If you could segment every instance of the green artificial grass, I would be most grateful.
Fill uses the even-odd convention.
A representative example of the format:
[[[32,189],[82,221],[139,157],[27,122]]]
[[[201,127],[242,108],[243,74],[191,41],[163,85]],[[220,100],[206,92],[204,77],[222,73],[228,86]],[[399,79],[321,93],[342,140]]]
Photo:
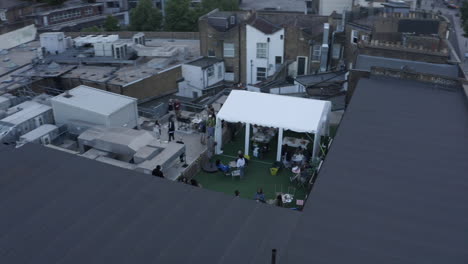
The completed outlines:
[[[241,198],[253,199],[258,188],[262,188],[267,200],[276,198],[276,192],[291,193],[295,191],[294,201],[285,207],[296,207],[296,199],[304,200],[308,191],[307,187],[298,187],[295,183],[291,183],[289,179],[293,174],[290,169],[283,168],[274,176],[269,172],[272,165],[276,158],[277,146],[277,135],[270,143],[270,151],[261,159],[253,157],[251,152],[249,164],[245,171],[245,176],[242,180],[237,177],[225,176],[222,172],[208,173],[202,171],[196,175],[196,179],[204,188],[225,193],[230,195],[234,195],[235,190],[239,190]],[[244,150],[244,131],[239,131],[235,140],[228,143],[223,146],[223,154],[214,156],[212,161],[219,159],[225,164],[228,164],[235,159],[239,150]],[[306,135],[287,131],[284,136],[290,136],[308,139]]]

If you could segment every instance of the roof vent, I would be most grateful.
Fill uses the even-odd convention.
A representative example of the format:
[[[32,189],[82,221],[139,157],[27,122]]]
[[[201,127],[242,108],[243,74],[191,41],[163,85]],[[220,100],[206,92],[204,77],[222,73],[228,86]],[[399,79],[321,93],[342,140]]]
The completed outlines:
[[[64,96],[66,98],[71,98],[72,96],[69,92],[69,90],[66,90]]]

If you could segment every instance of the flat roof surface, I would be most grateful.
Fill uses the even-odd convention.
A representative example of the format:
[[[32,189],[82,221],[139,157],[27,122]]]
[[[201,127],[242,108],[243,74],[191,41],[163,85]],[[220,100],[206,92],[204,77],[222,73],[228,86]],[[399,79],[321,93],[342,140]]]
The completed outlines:
[[[223,60],[215,58],[203,57],[187,63],[189,65],[200,67],[203,69],[215,64],[223,61]]]
[[[87,110],[105,115],[111,114],[117,111],[126,105],[134,103],[137,99],[131,97],[120,95],[114,93],[101,90],[84,85],[79,86],[69,90],[69,94],[73,96],[67,98],[65,93],[59,95],[52,98],[51,99],[52,102],[57,102],[75,107],[77,109],[87,109]]]
[[[423,62],[381,57],[366,55],[358,55],[356,63],[355,69],[361,70],[370,71],[373,66],[377,67],[381,67],[401,70],[404,66],[410,71],[414,71],[416,72],[437,75],[454,78],[459,78],[459,69],[457,65],[428,63]]]
[[[269,10],[284,11],[288,11],[305,12],[306,8],[306,4],[304,0],[270,0],[266,1],[254,0],[243,0],[239,7],[244,10]]]
[[[28,64],[30,64],[32,59],[37,57],[37,50],[40,46],[39,41],[32,41],[7,50],[0,50],[0,76],[7,74],[12,71]]]
[[[467,100],[460,88],[450,88],[410,81],[373,77],[369,79],[361,79],[358,84],[306,205],[297,230],[290,239],[286,263],[349,263],[372,264],[403,263],[407,264],[422,263],[448,263],[457,264],[468,263],[468,220],[468,176],[468,117]],[[309,258],[305,262],[303,254],[308,254]]]
[[[284,208],[279,208],[232,196],[124,169],[34,144],[27,144],[19,149],[10,149],[0,144],[0,207],[4,213],[0,219],[0,263],[120,263],[270,263],[272,248],[283,249],[301,213]],[[278,257],[284,252],[279,249]]]
[[[9,116],[8,116],[1,120],[3,122],[9,123],[15,125],[21,124],[22,123],[33,118],[42,114],[52,109],[51,107],[38,103],[31,101],[26,103],[26,102],[14,107],[26,107],[21,110]]]

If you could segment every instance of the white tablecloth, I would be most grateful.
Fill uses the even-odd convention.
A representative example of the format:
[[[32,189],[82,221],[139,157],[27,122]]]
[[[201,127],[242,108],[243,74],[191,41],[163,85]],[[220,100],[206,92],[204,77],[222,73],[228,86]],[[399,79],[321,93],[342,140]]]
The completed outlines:
[[[306,149],[308,145],[311,142],[308,140],[295,138],[293,137],[284,137],[283,140],[283,144],[286,144],[291,147],[300,147],[304,149]]]

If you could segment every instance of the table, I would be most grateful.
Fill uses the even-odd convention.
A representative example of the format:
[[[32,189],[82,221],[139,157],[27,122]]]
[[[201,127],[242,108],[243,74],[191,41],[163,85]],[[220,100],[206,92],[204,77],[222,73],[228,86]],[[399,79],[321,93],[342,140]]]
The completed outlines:
[[[297,155],[296,153],[291,159],[294,163],[295,162],[299,163],[303,161],[304,157],[304,155],[300,154]]]
[[[309,140],[302,139],[291,137],[284,137],[283,140],[283,144],[285,144],[289,146],[290,147],[300,147],[304,149],[307,149],[307,147],[310,142]]]
[[[238,167],[237,166],[237,162],[236,161],[232,161],[229,163],[229,167],[234,168]]]
[[[251,139],[252,141],[260,143],[269,143],[273,137],[267,134],[265,134],[261,132],[258,132],[254,134]]]
[[[283,204],[291,203],[293,201],[294,197],[292,194],[281,194]]]

